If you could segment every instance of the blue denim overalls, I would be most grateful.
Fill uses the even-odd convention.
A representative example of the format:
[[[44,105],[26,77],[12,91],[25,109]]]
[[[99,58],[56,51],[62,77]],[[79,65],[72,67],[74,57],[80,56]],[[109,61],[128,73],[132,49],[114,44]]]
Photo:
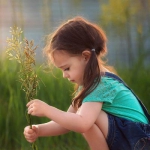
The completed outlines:
[[[114,116],[110,114],[108,114],[109,127],[108,132],[107,142],[110,150],[150,150],[150,116],[145,106],[144,105],[136,95],[125,83],[122,79],[112,73],[106,72],[105,75],[107,77],[113,78],[113,79],[117,80],[125,85],[135,96],[139,102],[145,114],[149,121],[149,124],[145,124],[137,122],[135,122],[122,118]]]

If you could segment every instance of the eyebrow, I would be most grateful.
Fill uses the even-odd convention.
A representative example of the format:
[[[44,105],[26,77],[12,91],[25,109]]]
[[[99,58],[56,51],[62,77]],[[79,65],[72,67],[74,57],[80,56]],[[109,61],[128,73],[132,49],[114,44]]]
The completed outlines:
[[[67,66],[67,64],[63,65],[58,67],[59,68],[63,68]]]

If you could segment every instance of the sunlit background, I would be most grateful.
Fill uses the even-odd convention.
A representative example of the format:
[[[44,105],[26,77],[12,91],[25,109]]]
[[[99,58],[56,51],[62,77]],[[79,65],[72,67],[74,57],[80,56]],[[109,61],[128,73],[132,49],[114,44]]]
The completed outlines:
[[[37,54],[39,59],[41,58],[43,45],[45,36],[49,34],[53,31],[64,21],[75,16],[82,16],[95,23],[99,24],[105,31],[107,35],[108,39],[108,57],[111,64],[123,65],[128,67],[132,65],[140,58],[144,56],[143,64],[147,65],[149,64],[150,46],[150,0],[139,0],[135,1],[127,0],[67,0],[1,0],[0,3],[0,50],[3,51],[6,43],[6,37],[9,36],[9,27],[16,25],[22,28],[24,32],[25,38],[32,39],[36,42],[34,43],[39,46],[38,52]]]
[[[141,99],[150,112],[150,0],[0,0],[0,78],[0,150],[30,150],[30,145],[24,138],[23,134],[23,129],[26,125],[25,112],[25,97],[23,92],[20,88],[20,84],[17,77],[18,67],[15,62],[2,57],[5,52],[6,42],[7,37],[11,37],[9,32],[10,27],[17,26],[21,28],[24,32],[24,36],[29,40],[33,40],[38,47],[36,54],[36,61],[41,65],[44,61],[42,50],[44,46],[46,36],[51,33],[63,22],[75,16],[81,16],[101,26],[106,33],[108,40],[108,56],[107,54],[108,64],[114,66],[119,74],[136,93]],[[69,84],[66,80],[62,79],[62,74],[57,70],[55,70],[56,78],[53,75],[45,73],[41,71],[38,74],[43,83],[40,84],[40,88],[37,97],[48,103],[61,109],[66,110],[71,101],[71,94],[73,90],[73,86]],[[39,150],[49,150],[47,149],[56,150],[88,150],[87,142],[78,134],[72,132],[66,135],[58,137],[40,138],[38,141]],[[42,118],[35,118],[34,123],[42,123],[48,121],[48,119]]]

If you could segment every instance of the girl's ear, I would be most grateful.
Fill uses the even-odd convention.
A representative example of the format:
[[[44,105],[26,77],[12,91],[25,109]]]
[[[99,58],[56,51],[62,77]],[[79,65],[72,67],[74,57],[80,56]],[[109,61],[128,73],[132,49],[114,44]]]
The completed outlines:
[[[89,58],[90,60],[91,52],[87,50],[86,50],[82,52],[82,56],[84,60],[88,62]]]

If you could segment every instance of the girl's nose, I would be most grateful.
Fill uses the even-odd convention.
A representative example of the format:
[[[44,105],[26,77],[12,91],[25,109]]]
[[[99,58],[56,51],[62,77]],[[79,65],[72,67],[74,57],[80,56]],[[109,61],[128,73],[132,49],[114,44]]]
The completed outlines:
[[[69,77],[68,73],[64,72],[63,73],[63,78],[68,78]]]

